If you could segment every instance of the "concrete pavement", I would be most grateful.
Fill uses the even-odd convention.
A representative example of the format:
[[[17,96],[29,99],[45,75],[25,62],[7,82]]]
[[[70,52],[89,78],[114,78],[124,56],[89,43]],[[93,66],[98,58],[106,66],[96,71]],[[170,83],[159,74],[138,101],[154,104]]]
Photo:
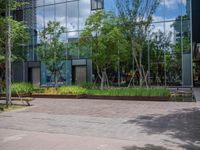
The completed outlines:
[[[200,103],[196,103],[156,102],[107,101],[101,100],[67,100],[37,99],[32,107],[25,110],[0,114],[0,150],[63,150],[125,150],[200,150]]]
[[[200,88],[193,88],[194,95],[197,101],[200,102]]]

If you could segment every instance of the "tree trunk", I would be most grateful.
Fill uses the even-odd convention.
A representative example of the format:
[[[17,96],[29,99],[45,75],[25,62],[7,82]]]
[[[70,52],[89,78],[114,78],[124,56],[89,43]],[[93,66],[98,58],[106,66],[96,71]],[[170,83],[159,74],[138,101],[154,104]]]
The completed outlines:
[[[102,71],[101,82],[101,84],[100,89],[103,90],[104,88],[104,81],[105,79],[103,78],[106,76],[104,76]]]
[[[8,21],[8,29],[7,33],[6,48],[6,106],[9,107],[7,106],[11,105],[11,27],[9,19]],[[11,16],[10,11],[10,0],[7,1],[6,10],[6,16],[9,17]]]
[[[102,91],[105,87],[105,86],[109,87],[108,77],[107,76],[106,69],[103,69],[101,72],[102,76],[101,74],[101,87],[100,87]]]
[[[139,54],[139,60],[137,59],[134,47],[132,47],[132,55],[137,68],[137,69],[139,72],[140,77],[139,78],[140,81],[139,82],[140,86],[142,86],[142,76],[143,78],[142,72],[142,68],[141,70],[142,65],[140,57],[141,57],[141,54]],[[139,62],[138,63],[138,61],[139,61]]]
[[[128,86],[129,88],[131,86],[131,82],[134,87],[134,82],[135,68],[135,61],[133,60],[135,60],[134,56],[135,58],[134,47],[134,42],[132,38],[131,42],[132,56],[132,76]]]
[[[57,71],[55,71],[54,76],[55,86],[58,87],[58,75]]]
[[[140,50],[139,55],[139,67],[140,81],[140,87],[144,86],[143,85],[143,80],[142,67],[142,52]]]
[[[104,74],[105,78],[106,87],[109,88],[109,82],[106,70],[104,70]]]

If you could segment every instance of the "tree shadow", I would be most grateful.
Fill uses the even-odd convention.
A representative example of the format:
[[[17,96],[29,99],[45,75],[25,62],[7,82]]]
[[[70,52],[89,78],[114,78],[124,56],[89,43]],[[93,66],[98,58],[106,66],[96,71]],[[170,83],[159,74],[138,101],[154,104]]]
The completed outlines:
[[[149,144],[145,145],[145,147],[132,146],[130,147],[123,147],[124,150],[170,150],[172,149],[168,149],[166,148],[161,146],[157,146]]]
[[[198,108],[195,108],[191,109],[183,109],[171,114],[165,115],[154,116],[154,115],[143,116],[139,116],[138,118],[124,122],[126,124],[135,124],[143,127],[145,129],[142,131],[150,135],[153,134],[164,134],[169,135],[173,138],[177,138],[187,144],[183,145],[180,145],[180,147],[193,150],[200,149],[199,144],[200,146],[200,109]]]

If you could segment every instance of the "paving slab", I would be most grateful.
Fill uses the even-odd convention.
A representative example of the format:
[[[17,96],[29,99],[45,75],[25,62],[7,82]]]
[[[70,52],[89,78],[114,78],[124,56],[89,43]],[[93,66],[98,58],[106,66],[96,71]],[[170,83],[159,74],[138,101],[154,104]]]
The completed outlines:
[[[194,95],[195,97],[198,102],[200,102],[200,88],[195,88],[193,89]]]
[[[28,150],[44,150],[60,150],[64,149],[75,150],[102,150],[174,150],[200,150],[200,104],[192,102],[161,102],[119,101],[89,100],[69,100],[59,99],[55,100],[51,99],[37,99],[33,102],[33,106],[27,108],[27,109],[14,112],[0,113],[0,150]]]

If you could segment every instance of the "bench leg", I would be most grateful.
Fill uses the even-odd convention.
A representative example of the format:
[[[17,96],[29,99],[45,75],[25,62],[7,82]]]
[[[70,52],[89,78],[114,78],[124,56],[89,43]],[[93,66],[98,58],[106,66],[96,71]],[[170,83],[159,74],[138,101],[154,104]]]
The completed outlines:
[[[30,106],[31,106],[29,102],[30,101],[26,101],[27,105]]]

